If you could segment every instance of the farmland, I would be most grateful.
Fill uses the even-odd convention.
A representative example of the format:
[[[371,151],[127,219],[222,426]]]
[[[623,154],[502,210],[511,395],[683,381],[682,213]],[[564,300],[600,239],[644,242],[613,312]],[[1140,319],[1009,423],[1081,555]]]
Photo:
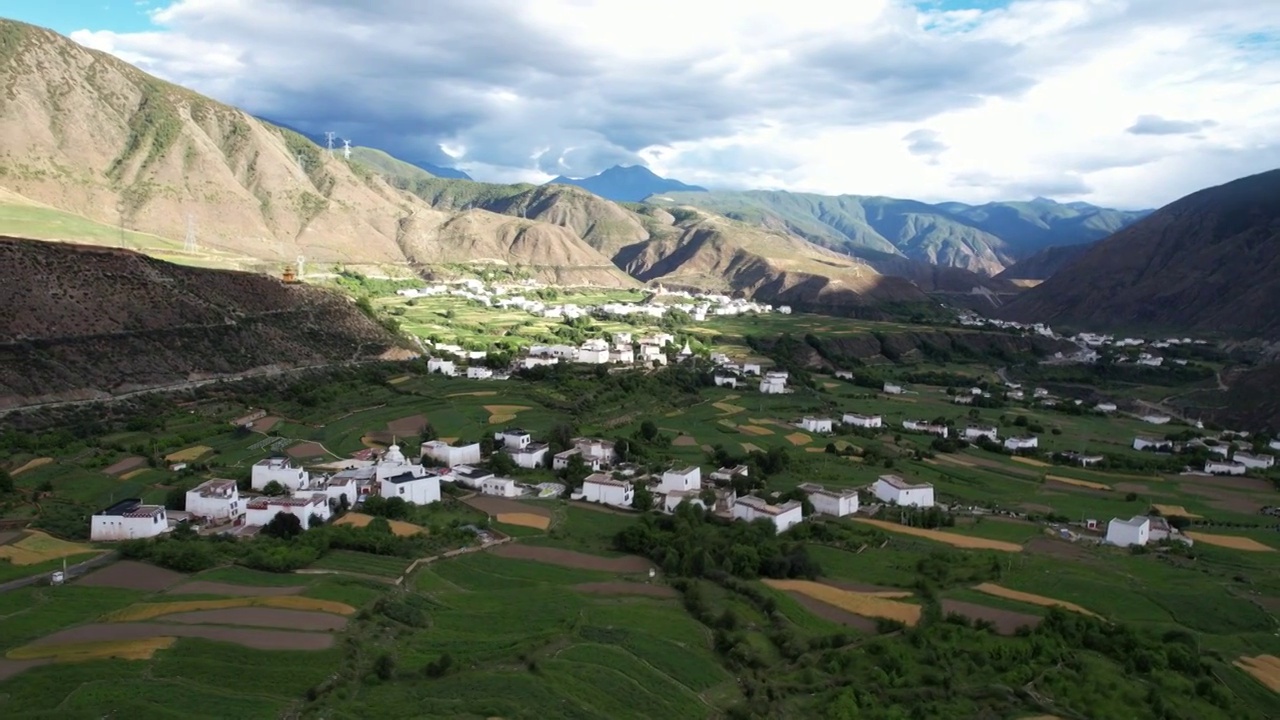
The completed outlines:
[[[640,470],[748,463],[755,493],[791,497],[800,483],[863,489],[885,472],[933,484],[939,501],[960,508],[945,525],[896,511],[845,519],[811,517],[779,538],[754,537],[720,553],[717,541],[738,528],[707,520],[692,543],[648,514],[558,499],[467,497],[451,487],[444,501],[385,521],[394,542],[424,542],[422,557],[333,547],[290,572],[252,571],[235,557],[194,575],[123,560],[56,587],[38,585],[0,594],[0,714],[24,718],[51,706],[71,716],[105,708],[146,716],[180,701],[184,714],[257,717],[717,717],[752,706],[786,717],[822,717],[842,706],[876,719],[911,706],[924,716],[1159,717],[1150,688],[1199,717],[1262,718],[1280,711],[1268,685],[1280,647],[1274,615],[1280,604],[1280,537],[1260,508],[1279,504],[1272,477],[1216,478],[1178,472],[1129,444],[1152,427],[1132,416],[1069,412],[1022,402],[973,408],[956,405],[943,385],[908,381],[914,372],[947,373],[952,385],[995,382],[995,363],[919,358],[858,368],[910,386],[904,397],[796,367],[789,395],[711,387],[705,372],[682,367],[649,374],[560,369],[489,383],[429,375],[421,361],[337,371],[283,384],[255,380],[139,404],[104,422],[71,416],[60,426],[7,434],[0,458],[17,488],[0,506],[2,519],[29,525],[0,535],[0,582],[47,573],[105,551],[84,538],[86,513],[124,496],[161,503],[210,476],[246,481],[253,462],[280,452],[313,470],[396,441],[410,455],[424,436],[475,443],[514,423],[546,442],[582,435],[623,441]],[[457,299],[383,300],[414,333],[487,346],[495,336],[525,344],[553,337],[555,322],[482,310]],[[723,319],[679,330],[697,348],[764,360],[748,338],[771,333],[835,337],[918,332],[919,326],[800,316]],[[1186,520],[1194,546],[1130,551],[1098,544],[1088,525],[1150,512]],[[901,431],[903,419],[936,419],[1038,436],[1042,453],[1022,458],[973,446],[939,449],[930,436]],[[430,542],[469,524],[510,537],[504,544],[448,558]],[[820,435],[794,427],[806,415],[838,418],[844,412],[882,415],[885,427]],[[617,544],[619,532],[659,532],[673,535],[660,554]],[[1049,453],[1069,450],[1106,455],[1108,466],[1085,468],[1055,462]],[[1023,687],[1032,682],[1037,699],[975,695],[971,687]],[[509,475],[523,485],[565,481],[561,473],[516,468]],[[351,511],[324,532],[371,527],[373,516]],[[255,408],[268,414],[247,430],[229,424]]]

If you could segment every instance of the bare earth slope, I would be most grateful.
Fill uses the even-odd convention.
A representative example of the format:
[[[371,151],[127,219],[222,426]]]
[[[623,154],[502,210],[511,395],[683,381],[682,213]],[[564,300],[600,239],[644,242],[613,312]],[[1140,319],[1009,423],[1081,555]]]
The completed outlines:
[[[125,250],[0,237],[0,408],[50,401],[89,398],[264,369],[330,364],[403,354],[398,340],[341,295],[309,286],[289,285],[262,275],[178,266]]]
[[[1275,311],[1280,293],[1280,169],[1241,179],[1188,196],[1098,243],[1060,272],[1012,301],[1000,313],[1005,318],[1029,322],[1036,321],[1094,329],[1143,328],[1208,332],[1255,338],[1280,339],[1280,313]]]

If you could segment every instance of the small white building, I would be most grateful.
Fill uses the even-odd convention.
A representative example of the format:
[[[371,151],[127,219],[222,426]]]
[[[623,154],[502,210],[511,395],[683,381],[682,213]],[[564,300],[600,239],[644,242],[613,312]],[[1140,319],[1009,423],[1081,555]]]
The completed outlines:
[[[1172,420],[1169,416],[1157,414],[1149,414],[1141,417],[1142,420],[1147,423],[1159,425],[1167,424]]]
[[[1117,518],[1112,519],[1108,524],[1106,535],[1106,542],[1120,547],[1145,546],[1150,538],[1150,519],[1144,516],[1136,516],[1128,520]]]
[[[1133,449],[1141,451],[1148,450],[1159,452],[1169,452],[1173,450],[1173,442],[1166,439],[1140,435],[1135,438],[1132,445]]]
[[[1206,462],[1204,470],[1206,473],[1214,475],[1243,475],[1247,472],[1248,467],[1241,463],[1235,461],[1221,460],[1210,460]]]
[[[845,413],[842,418],[842,423],[850,426],[866,428],[879,428],[883,427],[883,421],[881,416],[877,415],[864,415],[853,413]]]
[[[937,435],[945,439],[949,437],[950,429],[945,425],[937,425],[927,421],[917,420],[904,420],[902,424],[904,429],[914,431]]]
[[[934,487],[928,483],[911,483],[896,475],[881,475],[872,486],[872,493],[882,502],[904,506],[909,506],[926,508],[934,506]]]
[[[632,503],[634,497],[632,483],[615,479],[604,473],[595,473],[585,478],[582,490],[583,499],[588,502],[592,502],[609,505],[629,507]]]
[[[1067,452],[1064,456],[1072,462],[1078,464],[1083,467],[1088,467],[1100,464],[1106,459],[1101,455],[1093,455],[1075,452]]]
[[[800,428],[810,432],[828,434],[832,432],[833,421],[828,418],[818,418],[805,416],[797,425]]]
[[[695,504],[705,509],[706,507],[700,496],[700,491],[691,490],[687,491],[672,491],[665,494],[663,501],[663,511],[668,514],[673,514],[681,504],[686,503]]]
[[[448,376],[457,376],[457,370],[454,361],[433,357],[428,360],[428,372],[442,374]]]
[[[313,493],[303,497],[259,497],[249,500],[246,505],[246,525],[266,526],[280,513],[291,514],[299,518],[303,531],[309,529],[312,514],[327,522],[331,514],[327,495],[320,493]]]
[[[169,530],[167,510],[162,505],[144,505],[138,497],[122,500],[91,516],[90,540],[95,542],[137,539],[155,537]]]
[[[544,467],[546,456],[550,447],[545,443],[530,443],[519,449],[506,449],[507,453],[511,456],[517,466],[526,469],[538,469]]]
[[[479,463],[481,459],[481,448],[478,442],[462,446],[452,446],[442,440],[433,440],[421,444],[421,453],[422,457],[431,459],[447,467],[452,467],[463,464]]]
[[[816,513],[820,513],[837,517],[844,517],[856,513],[859,509],[859,498],[857,489],[830,490],[819,484],[805,483],[798,487],[807,493]]]
[[[346,497],[347,507],[354,507],[360,496],[360,484],[357,479],[347,476],[335,476],[325,482],[323,491],[329,500],[338,505],[341,505],[341,498]]]
[[[594,438],[579,437],[572,440],[575,449],[581,454],[586,462],[593,467],[608,467],[612,465],[616,458],[615,442]]]
[[[417,474],[413,472],[407,471],[397,475],[379,479],[379,494],[386,498],[399,497],[409,504],[420,505],[425,505],[437,502],[441,500],[440,476],[434,473]]]
[[[762,498],[751,496],[738,497],[732,507],[732,515],[734,519],[750,522],[760,519],[768,519],[775,527],[776,533],[780,534],[803,521],[801,503],[793,500],[777,506],[770,504]]]
[[[1095,408],[1098,412],[1109,413],[1115,413],[1118,409],[1117,404],[1110,402],[1103,402],[1097,404]]]
[[[984,437],[993,442],[999,442],[998,429],[994,427],[970,426],[964,429],[964,439],[972,442]]]
[[[1269,442],[1269,449],[1280,451],[1280,439],[1274,439]]]
[[[713,378],[714,382],[717,387],[730,387],[736,389],[739,381],[737,377],[729,375],[714,374]]]
[[[663,472],[659,492],[668,493],[676,491],[699,491],[701,487],[701,472],[699,466],[692,466],[682,469],[674,469]]]
[[[282,457],[274,457],[258,461],[251,467],[251,487],[258,492],[264,490],[269,483],[276,482],[290,492],[296,491],[308,486],[310,482],[309,473],[302,469],[293,465],[289,459]]]
[[[1241,464],[1250,469],[1269,469],[1273,467],[1275,463],[1275,459],[1272,455],[1261,454],[1257,455],[1241,452],[1236,452],[1233,458],[1236,462]]]
[[[466,377],[469,379],[491,379],[493,376],[493,371],[489,368],[477,366],[469,366],[466,370]]]
[[[1016,452],[1021,450],[1038,449],[1038,437],[1034,436],[1027,436],[1025,437],[1013,437],[1007,438],[1004,442],[1005,449]]]
[[[583,343],[577,354],[577,358],[578,362],[590,364],[605,364],[609,362],[610,358],[610,350],[609,345],[606,341],[599,339],[591,339]]]
[[[902,386],[887,382],[883,384],[882,391],[886,394],[898,395],[904,392]]]
[[[481,494],[509,498],[520,496],[520,491],[516,484],[515,479],[494,477],[482,481],[479,489]]]
[[[770,371],[762,379],[760,385],[760,392],[766,394],[784,394],[787,392],[786,383],[789,376],[785,373]]]
[[[726,467],[713,471],[709,474],[709,478],[714,482],[721,483],[726,483],[730,482],[737,477],[749,477],[749,468],[745,465],[738,465],[733,467]]]
[[[213,479],[202,483],[186,493],[185,508],[193,517],[209,519],[216,522],[228,522],[233,521],[245,511],[241,503],[237,485],[235,480]]]
[[[742,368],[742,374],[760,376],[762,373],[762,369],[760,364],[756,363],[745,363],[744,361]]]
[[[516,428],[508,428],[493,434],[493,438],[495,442],[500,442],[502,447],[508,450],[517,450],[525,448],[532,443],[532,435],[522,429]]]
[[[634,364],[635,360],[634,349],[629,345],[618,345],[613,348],[609,355],[609,361],[613,363],[628,365]]]
[[[450,474],[456,483],[475,490],[479,490],[485,482],[496,477],[493,472],[484,468],[467,465],[460,465],[451,469]]]

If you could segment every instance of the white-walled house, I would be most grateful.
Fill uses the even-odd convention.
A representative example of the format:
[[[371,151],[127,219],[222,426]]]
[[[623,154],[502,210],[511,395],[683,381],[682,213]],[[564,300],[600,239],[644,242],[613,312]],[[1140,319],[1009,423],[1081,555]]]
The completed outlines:
[[[899,385],[887,382],[883,384],[882,389],[883,393],[896,395],[904,393],[903,388]]]
[[[1214,475],[1244,475],[1248,469],[1244,464],[1238,462],[1225,460],[1210,460],[1206,462],[1204,470],[1206,473]]]
[[[1269,449],[1280,451],[1280,439],[1274,439],[1269,442]]]
[[[762,498],[751,496],[738,497],[732,507],[732,514],[734,519],[749,522],[759,519],[768,519],[775,527],[776,533],[780,534],[803,521],[801,503],[793,500],[777,506],[770,504]]]
[[[985,437],[992,442],[999,442],[998,429],[994,427],[969,426],[964,431],[964,439],[970,441],[976,441],[981,438]]]
[[[829,434],[832,432],[833,421],[828,418],[803,417],[797,426],[809,432]]]
[[[700,491],[690,490],[688,491],[672,491],[665,494],[663,501],[663,508],[664,512],[670,514],[674,513],[679,506],[686,502],[700,506],[705,509],[705,503],[701,500]]]
[[[428,372],[442,374],[448,376],[455,376],[457,372],[454,361],[432,357],[428,361]]]
[[[950,429],[945,425],[936,425],[927,421],[917,420],[904,420],[902,424],[904,429],[914,431],[937,435],[945,439],[949,437]]]
[[[749,477],[749,468],[745,465],[738,465],[733,467],[726,467],[713,471],[709,475],[709,479],[715,482],[727,483],[732,481],[736,477]]]
[[[454,482],[472,489],[479,490],[484,482],[494,478],[495,474],[491,471],[484,468],[467,465],[460,465],[451,469],[450,473]]]
[[[529,445],[532,441],[532,435],[522,429],[516,428],[509,428],[494,433],[493,438],[495,442],[500,442],[503,448],[510,450],[516,450],[521,449]]]
[[[616,458],[615,442],[595,438],[579,437],[572,440],[575,449],[579,451],[587,462],[594,467],[608,467],[612,465]]]
[[[1005,449],[1012,451],[1034,449],[1038,448],[1038,437],[1034,436],[1027,436],[1023,437],[1013,437],[1007,438],[1004,442]]]
[[[480,494],[511,498],[520,496],[520,492],[514,479],[493,477],[482,481],[480,485]]]
[[[756,363],[743,363],[742,370],[743,374],[759,376],[762,374],[762,369],[760,364]]]
[[[251,467],[251,486],[254,490],[261,491],[271,482],[276,482],[290,492],[299,490],[309,485],[310,481],[309,473],[302,469],[293,465],[289,459],[281,457],[274,457],[258,461]]]
[[[1156,414],[1149,414],[1141,417],[1142,421],[1152,424],[1160,425],[1167,424],[1172,420],[1169,416]]]
[[[331,514],[327,495],[320,493],[313,493],[303,497],[259,497],[249,500],[246,504],[246,525],[266,526],[280,513],[291,514],[299,518],[303,531],[309,529],[312,514],[327,522]]]
[[[493,371],[488,368],[480,366],[470,366],[466,368],[466,377],[469,379],[491,379],[493,376]]]
[[[910,506],[927,508],[934,506],[934,487],[928,483],[911,483],[896,475],[881,475],[872,486],[872,493],[882,502],[904,506]]]
[[[812,483],[804,483],[798,487],[807,493],[809,501],[814,505],[814,512],[839,517],[843,517],[856,513],[859,509],[859,497],[856,489],[830,490],[821,485]]]
[[[850,426],[866,428],[879,428],[883,427],[883,421],[881,416],[877,415],[870,416],[853,413],[845,413],[842,418],[842,423]]]
[[[584,481],[582,491],[584,501],[609,505],[629,507],[634,497],[631,483],[615,479],[604,473],[596,473],[588,476]]]
[[[1128,520],[1117,518],[1112,519],[1108,524],[1106,536],[1106,542],[1120,547],[1143,546],[1147,544],[1150,538],[1150,519],[1143,516],[1136,516]]]
[[[91,516],[90,540],[95,542],[125,540],[155,537],[169,530],[167,511],[163,505],[144,505],[139,498],[130,498],[119,501]]]
[[[462,464],[479,463],[481,459],[481,448],[479,443],[472,443],[468,445],[454,447],[441,440],[433,440],[421,444],[421,455],[434,460],[448,467],[452,467]]]
[[[1160,452],[1168,452],[1173,450],[1173,442],[1166,439],[1140,435],[1135,438],[1132,445],[1133,449],[1141,451],[1146,450],[1150,450]]]
[[[530,443],[519,449],[507,449],[506,451],[512,458],[517,466],[526,469],[538,469],[544,467],[546,456],[550,447],[545,443]]]
[[[716,374],[712,377],[714,382],[717,387],[730,387],[736,389],[739,381],[736,376]]]
[[[1115,413],[1118,409],[1117,404],[1110,402],[1103,402],[1097,404],[1095,408],[1098,412],[1109,413]]]
[[[760,392],[764,394],[784,394],[787,392],[786,383],[788,379],[786,373],[778,373],[771,371],[765,375],[760,384]]]
[[[1262,454],[1257,455],[1241,452],[1236,452],[1233,457],[1235,461],[1251,469],[1268,469],[1274,466],[1275,460],[1274,456]]]
[[[194,517],[226,522],[233,521],[243,513],[244,509],[241,503],[237,485],[234,480],[214,479],[204,482],[188,491],[185,500],[185,510]]]
[[[691,466],[683,469],[674,469],[665,471],[662,476],[659,492],[667,493],[675,491],[697,491],[701,489],[701,471],[699,466]]]
[[[385,498],[399,497],[411,504],[420,505],[425,505],[437,502],[441,500],[440,477],[434,473],[417,474],[410,471],[406,471],[398,475],[379,479],[379,494]]]

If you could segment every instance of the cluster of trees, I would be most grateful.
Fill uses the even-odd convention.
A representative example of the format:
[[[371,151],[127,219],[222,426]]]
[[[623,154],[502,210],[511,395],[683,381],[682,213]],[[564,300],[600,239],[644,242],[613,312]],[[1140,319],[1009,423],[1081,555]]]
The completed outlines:
[[[809,555],[803,543],[777,535],[772,524],[766,521],[754,523],[730,522],[705,513],[700,507],[685,503],[671,516],[646,515],[639,522],[624,529],[613,539],[616,550],[641,555],[655,561],[667,575],[699,577],[718,572],[745,578],[766,577],[815,579],[820,573],[820,567]]]

